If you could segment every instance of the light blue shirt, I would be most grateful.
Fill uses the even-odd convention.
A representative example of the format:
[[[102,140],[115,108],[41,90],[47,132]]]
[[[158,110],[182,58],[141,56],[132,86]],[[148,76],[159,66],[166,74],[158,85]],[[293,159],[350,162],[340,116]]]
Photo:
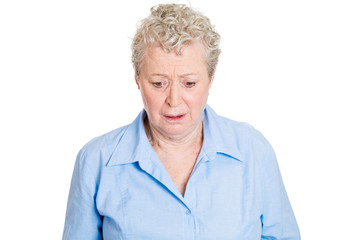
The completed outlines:
[[[84,146],[79,152],[74,169],[68,202],[63,240],[91,240],[95,239],[116,240],[124,239],[135,240],[145,239],[160,240],[249,240],[271,239],[294,240],[300,239],[299,230],[282,181],[275,155],[270,145],[262,135],[248,124],[236,122],[217,115],[208,105],[203,114],[203,125],[204,139],[201,151],[186,187],[184,198],[172,180],[149,142],[144,129],[143,120],[146,115],[144,110],[133,123],[96,138]]]

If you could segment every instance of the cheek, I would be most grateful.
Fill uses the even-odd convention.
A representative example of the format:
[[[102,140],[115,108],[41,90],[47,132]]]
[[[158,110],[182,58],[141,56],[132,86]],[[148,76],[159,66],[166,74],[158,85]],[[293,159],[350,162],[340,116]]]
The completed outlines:
[[[142,94],[142,96],[145,108],[147,108],[147,110],[149,110],[153,111],[159,108],[160,108],[161,104],[161,97],[151,92],[145,91],[143,91]]]
[[[196,111],[198,110],[201,111],[204,106],[205,108],[205,106],[207,102],[208,92],[207,90],[203,90],[201,91],[197,91],[187,96],[187,100],[189,107]]]

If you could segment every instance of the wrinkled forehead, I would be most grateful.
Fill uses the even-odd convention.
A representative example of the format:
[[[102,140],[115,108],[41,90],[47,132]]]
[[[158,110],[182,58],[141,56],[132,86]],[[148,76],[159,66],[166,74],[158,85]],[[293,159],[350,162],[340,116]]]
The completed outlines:
[[[168,52],[160,46],[150,48],[146,49],[141,67],[140,68],[140,73],[145,71],[147,74],[155,72],[159,73],[169,73],[176,70],[182,74],[187,74],[193,72],[200,72],[207,71],[207,66],[204,51],[204,46],[200,43],[193,43],[183,48],[180,55],[175,48]]]

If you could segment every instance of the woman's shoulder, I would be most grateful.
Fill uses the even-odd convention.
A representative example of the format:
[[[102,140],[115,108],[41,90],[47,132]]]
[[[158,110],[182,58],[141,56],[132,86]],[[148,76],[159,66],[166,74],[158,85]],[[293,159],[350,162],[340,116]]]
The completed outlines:
[[[264,136],[259,130],[249,123],[240,121],[233,120],[228,118],[222,117],[224,122],[226,122],[226,126],[229,128],[228,132],[234,132],[234,135],[237,139],[249,142],[255,144],[263,145],[264,146],[269,144],[267,140]]]
[[[269,141],[265,138],[263,134],[252,125],[246,122],[237,121],[229,118],[217,115],[214,120],[215,124],[211,124],[216,127],[217,137],[221,142],[225,142],[228,147],[227,149],[231,148],[230,152],[237,152],[240,154],[240,158],[245,159],[246,162],[255,164],[257,163],[264,164],[263,161],[268,162],[272,162],[276,159],[274,151]]]
[[[98,148],[108,147],[115,144],[119,141],[121,140],[121,138],[125,132],[129,125],[126,125],[110,131],[101,135],[95,137],[86,143],[83,147],[83,149],[89,150],[100,149]]]
[[[255,141],[263,142],[267,142],[267,141],[261,132],[252,125],[249,123],[232,119],[219,115],[218,115],[211,109],[209,112],[209,121],[213,121],[215,123],[211,123],[209,124],[213,127],[218,128],[218,132],[229,137],[232,137],[238,140]]]
[[[228,143],[235,143],[237,149],[241,152],[248,151],[249,149],[253,149],[259,152],[268,152],[270,149],[272,152],[272,147],[268,141],[260,131],[252,125],[246,122],[230,119],[230,118],[218,115],[212,110],[209,113],[209,124],[212,132],[215,132],[216,137]]]
[[[120,127],[104,134],[95,137],[86,143],[79,151],[77,160],[87,165],[97,165],[97,167],[104,166],[110,158],[113,151],[121,140],[129,125],[124,126]]]
[[[237,133],[237,136],[241,137],[250,138],[256,140],[264,140],[265,138],[261,132],[251,124],[247,122],[234,120],[229,118],[224,117],[220,117],[222,118],[224,122],[226,122],[225,126],[228,126],[229,130]]]

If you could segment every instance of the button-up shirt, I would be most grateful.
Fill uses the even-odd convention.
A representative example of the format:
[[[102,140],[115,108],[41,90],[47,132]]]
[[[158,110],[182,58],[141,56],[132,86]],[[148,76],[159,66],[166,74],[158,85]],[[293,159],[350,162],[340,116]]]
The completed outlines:
[[[159,240],[245,240],[278,239],[295,240],[300,239],[298,227],[285,190],[274,153],[268,141],[256,130],[248,124],[234,121],[218,115],[207,105],[203,113],[203,145],[186,187],[184,197],[179,191],[149,142],[144,129],[144,120],[146,112],[142,111],[133,123],[96,138],[84,146],[79,152],[74,169],[68,201],[63,240],[90,240],[101,239],[112,240],[121,239],[142,240],[146,239]]]

